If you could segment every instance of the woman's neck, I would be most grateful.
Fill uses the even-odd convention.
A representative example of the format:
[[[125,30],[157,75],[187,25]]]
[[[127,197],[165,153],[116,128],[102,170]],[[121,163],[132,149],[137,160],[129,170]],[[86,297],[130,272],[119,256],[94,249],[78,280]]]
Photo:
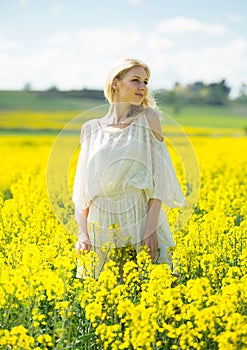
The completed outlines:
[[[111,105],[109,113],[109,116],[113,117],[114,122],[117,123],[124,123],[126,120],[131,114],[132,109],[132,105],[128,103],[115,103]]]

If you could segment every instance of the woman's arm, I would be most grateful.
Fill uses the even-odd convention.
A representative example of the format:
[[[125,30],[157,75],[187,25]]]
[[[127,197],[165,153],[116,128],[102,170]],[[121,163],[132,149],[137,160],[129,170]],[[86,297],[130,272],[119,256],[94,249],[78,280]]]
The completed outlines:
[[[91,250],[92,246],[88,233],[87,223],[87,219],[89,211],[89,208],[88,208],[81,210],[82,218],[81,223],[79,228],[78,239],[77,243],[76,243],[75,247],[77,251],[82,250],[87,250],[88,252]]]
[[[157,229],[158,223],[161,207],[162,202],[160,200],[156,199],[150,199],[149,202],[147,218],[145,230],[142,241],[142,245],[145,245],[150,248],[150,255],[152,259],[153,260],[154,260],[157,254],[158,248],[158,244]]]
[[[150,249],[150,254],[152,259],[154,260],[157,254],[158,249],[158,245],[157,228],[159,218],[162,202],[158,199],[153,198],[149,200],[147,219],[145,231],[143,237],[142,244],[148,246]],[[153,109],[149,109],[147,116],[150,128],[154,136],[158,141],[162,142],[163,138],[161,124],[159,115],[158,111]]]
[[[82,219],[80,224],[79,239],[83,239],[88,237],[88,236],[87,219],[89,211],[89,208],[85,208],[87,209],[82,209],[81,213],[82,215]]]

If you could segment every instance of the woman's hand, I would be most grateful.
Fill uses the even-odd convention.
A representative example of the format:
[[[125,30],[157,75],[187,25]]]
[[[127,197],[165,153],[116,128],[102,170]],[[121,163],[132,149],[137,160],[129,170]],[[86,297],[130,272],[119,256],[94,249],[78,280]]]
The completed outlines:
[[[149,234],[145,233],[144,237],[141,243],[142,243],[143,246],[147,246],[150,250],[149,252],[152,260],[154,260],[157,255],[158,249],[158,242],[157,231],[152,232],[154,233],[147,235]]]
[[[81,250],[85,250],[89,253],[92,248],[92,245],[90,239],[88,239],[90,238],[86,239],[82,241],[83,240],[78,240],[76,243],[75,247],[77,254],[78,252],[78,255]]]

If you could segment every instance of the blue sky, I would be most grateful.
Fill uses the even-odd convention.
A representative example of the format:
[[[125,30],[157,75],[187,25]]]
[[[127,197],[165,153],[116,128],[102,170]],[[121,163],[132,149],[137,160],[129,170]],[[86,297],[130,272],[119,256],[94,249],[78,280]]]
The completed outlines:
[[[152,74],[151,85],[154,89],[172,87],[178,80],[182,85],[198,80],[208,83],[225,79],[232,88],[232,95],[237,95],[241,83],[247,83],[247,0],[209,0],[205,1],[191,0],[129,0],[123,1],[101,0],[0,0],[0,89],[20,89],[29,81],[34,89],[46,89],[55,84],[59,89],[102,88],[110,67],[122,57],[137,57],[149,64]]]

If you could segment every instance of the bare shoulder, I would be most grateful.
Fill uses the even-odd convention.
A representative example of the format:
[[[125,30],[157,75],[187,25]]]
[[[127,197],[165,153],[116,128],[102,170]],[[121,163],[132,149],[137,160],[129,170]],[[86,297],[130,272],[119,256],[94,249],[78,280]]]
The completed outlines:
[[[162,128],[161,126],[160,115],[159,111],[153,108],[148,108],[146,112],[146,116],[149,123],[149,125],[154,135],[159,141],[163,141]]]

